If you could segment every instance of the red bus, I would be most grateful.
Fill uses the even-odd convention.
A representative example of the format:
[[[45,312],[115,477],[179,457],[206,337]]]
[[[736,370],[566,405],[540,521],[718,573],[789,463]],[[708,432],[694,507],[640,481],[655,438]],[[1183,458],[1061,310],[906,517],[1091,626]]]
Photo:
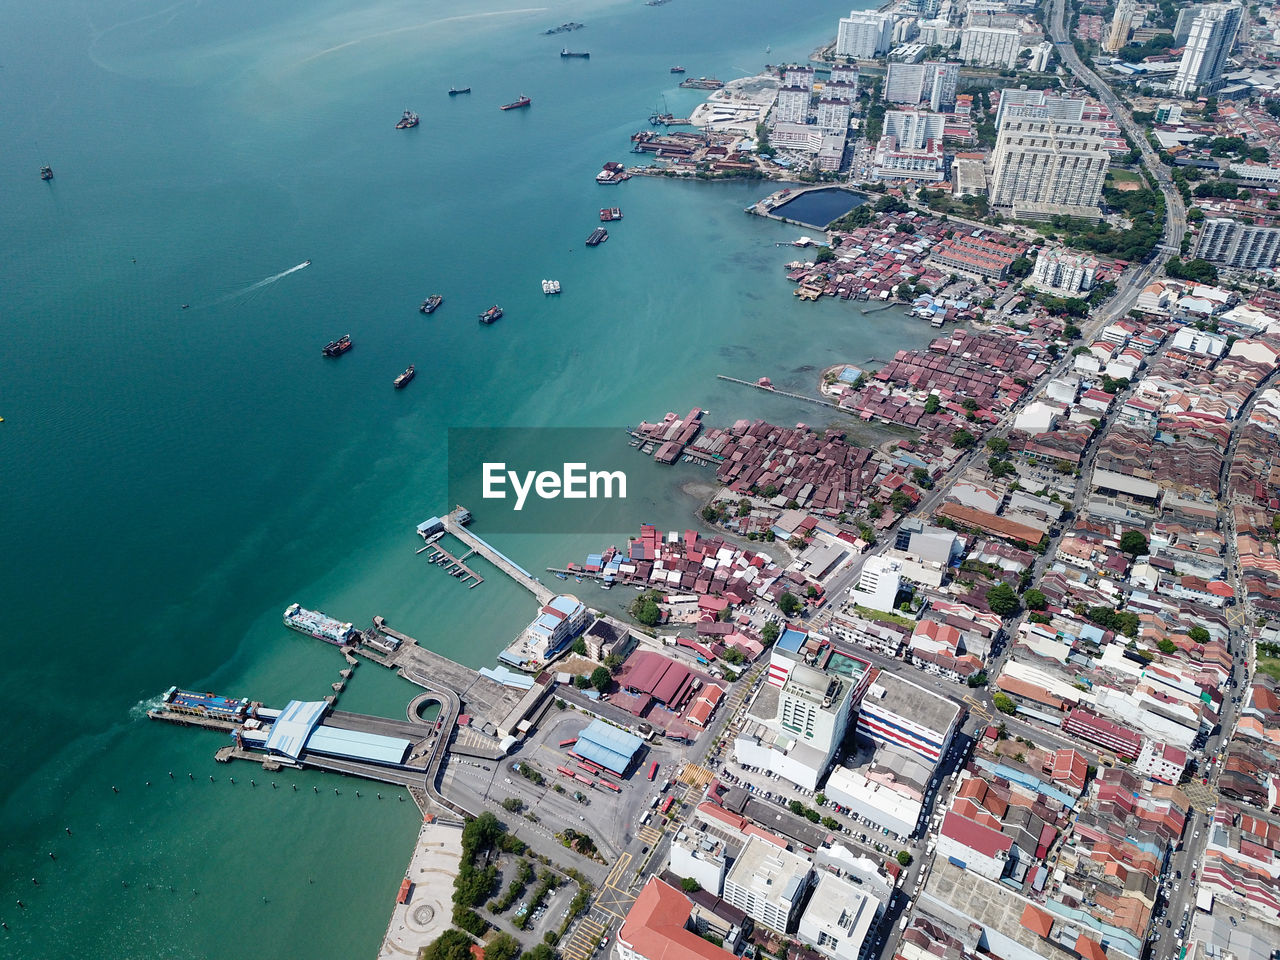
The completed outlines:
[[[579,761],[578,765],[581,770],[587,773],[595,775],[596,771],[586,764]]]
[[[673,795],[667,797],[661,808],[661,814],[667,815],[675,799]]]
[[[607,768],[600,767],[599,772],[616,780],[620,780],[621,776],[612,770]]]
[[[597,782],[598,784],[620,794],[621,790],[620,786],[603,779]]]
[[[566,748],[572,746],[578,741],[576,737],[559,742],[559,748]]]
[[[574,771],[563,766],[557,766],[557,772],[571,779],[575,777]]]
[[[648,780],[652,782],[655,778],[659,767],[658,761],[654,761],[651,766],[648,773]]]
[[[580,774],[575,774],[574,779],[591,787],[595,787],[595,781]]]

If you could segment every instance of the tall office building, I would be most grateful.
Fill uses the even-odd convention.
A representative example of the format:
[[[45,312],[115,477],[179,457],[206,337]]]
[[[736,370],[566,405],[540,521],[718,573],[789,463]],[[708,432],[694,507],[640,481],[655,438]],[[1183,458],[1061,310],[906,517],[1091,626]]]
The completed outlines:
[[[1015,65],[1018,54],[1022,46],[1020,30],[1013,28],[971,26],[965,28],[961,34],[960,47],[960,55],[963,62],[969,65],[1011,68]]]
[[[1215,3],[1201,7],[1191,24],[1181,61],[1171,87],[1174,93],[1186,97],[1193,92],[1211,93],[1220,85],[1223,71],[1241,21],[1242,7],[1238,4]]]
[[[1059,213],[1080,216],[1095,216],[1109,164],[1106,141],[1099,135],[1097,122],[1062,120],[1043,115],[1045,108],[1021,106],[1007,112],[1001,125],[992,159],[990,198],[994,207],[1013,210],[1016,217],[1038,218]]]
[[[931,61],[919,63],[888,63],[884,92],[884,98],[887,102],[911,106],[926,102],[931,110],[940,111],[954,107],[959,74],[959,64]]]
[[[1134,17],[1135,7],[1133,0],[1120,0],[1114,14],[1107,40],[1103,47],[1106,52],[1114,54],[1127,45],[1130,31]]]
[[[835,52],[837,56],[859,59],[870,59],[887,52],[891,48],[893,28],[896,18],[891,14],[883,14],[873,11],[862,12],[853,11],[848,18],[840,19]]]
[[[1274,267],[1280,259],[1280,228],[1264,227],[1241,223],[1227,218],[1209,218],[1204,221],[1196,249],[1196,257],[1240,269],[1264,269]]]
[[[774,123],[804,123],[807,118],[810,96],[810,91],[803,87],[782,87],[778,91],[774,109],[773,119]]]

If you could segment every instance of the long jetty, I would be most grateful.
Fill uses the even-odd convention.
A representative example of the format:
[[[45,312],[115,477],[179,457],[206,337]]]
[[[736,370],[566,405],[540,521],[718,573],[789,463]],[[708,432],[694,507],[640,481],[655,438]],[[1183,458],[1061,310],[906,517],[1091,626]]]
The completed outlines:
[[[837,403],[813,397],[781,390],[771,386],[766,386],[726,375],[717,375],[718,379],[750,387],[781,396],[834,409],[840,409]]]
[[[458,518],[466,515],[466,511],[460,507],[443,519],[444,528],[452,536],[467,546],[471,552],[483,558],[533,594],[540,604],[545,604],[551,600],[555,594],[552,590],[479,537],[467,530]]]

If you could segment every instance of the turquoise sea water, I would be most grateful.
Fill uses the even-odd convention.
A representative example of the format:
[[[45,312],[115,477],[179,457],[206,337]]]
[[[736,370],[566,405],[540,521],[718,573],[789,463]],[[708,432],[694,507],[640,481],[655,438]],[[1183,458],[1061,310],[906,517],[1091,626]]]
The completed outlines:
[[[851,303],[798,304],[782,273],[797,229],[742,214],[767,187],[637,179],[613,188],[593,183],[604,160],[628,160],[629,137],[662,99],[683,114],[701,95],[677,89],[669,65],[726,78],[810,53],[848,6],[678,0],[657,9],[629,3],[288,2],[132,0],[0,2],[0,185],[0,417],[0,609],[4,615],[0,771],[0,953],[8,957],[373,956],[416,831],[414,805],[323,775],[281,777],[275,790],[250,767],[213,764],[219,737],[148,723],[144,705],[172,683],[281,703],[326,695],[342,664],[334,650],[282,628],[279,614],[293,600],[363,624],[376,613],[464,663],[486,664],[534,612],[527,594],[496,576],[469,592],[415,555],[414,524],[446,508],[443,451],[448,426],[620,426],[703,405],[713,423],[754,416],[825,424],[822,410],[714,380],[717,372],[809,391],[821,366],[924,343],[931,332],[893,309],[862,316]],[[681,486],[710,476],[693,468],[661,469],[637,456],[625,535],[642,521],[685,527],[698,503]],[[601,536],[494,536],[494,542],[530,569],[582,557]],[[411,688],[366,664],[341,699],[344,709],[401,716]],[[582,247],[604,204],[626,211],[601,248]],[[338,361],[323,360],[319,346],[349,332],[357,346]],[[507,318],[483,328],[474,315],[496,301]],[[391,129],[406,106],[422,114],[418,130]],[[411,361],[420,376],[402,392],[390,380]],[[415,308],[433,290],[447,299],[431,318]],[[540,30],[573,19],[586,30],[543,38]],[[527,112],[496,109],[523,92],[534,99]],[[545,300],[541,278],[561,279],[565,294]],[[560,59],[564,45],[592,51],[590,61]],[[450,85],[472,85],[471,96],[447,97]],[[36,176],[45,161],[57,175],[48,185]],[[310,258],[312,265],[250,289]]]

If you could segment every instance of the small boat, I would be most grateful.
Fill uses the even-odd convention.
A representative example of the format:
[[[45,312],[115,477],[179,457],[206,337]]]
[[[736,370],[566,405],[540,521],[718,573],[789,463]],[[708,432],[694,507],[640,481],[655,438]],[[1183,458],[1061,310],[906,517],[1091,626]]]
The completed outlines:
[[[567,580],[568,578],[567,574],[560,572],[555,573],[556,578],[563,580]],[[0,422],[3,422],[1,417]]]
[[[483,313],[479,315],[480,322],[487,324],[491,324],[502,317],[504,313],[503,309],[498,305],[494,305]]]
[[[54,178],[54,174],[50,165],[43,165],[41,168],[40,176],[43,181],[49,181]]]
[[[608,233],[606,229],[602,227],[598,227],[590,234],[586,241],[586,245],[592,247],[597,246],[608,239]]]
[[[406,109],[403,114],[402,118],[396,123],[395,128],[396,130],[412,128],[418,126],[420,121],[418,115],[410,110]]]
[[[670,69],[670,73],[675,74],[682,74],[685,72],[685,68],[682,66],[672,66]]]
[[[581,583],[579,582],[583,582],[583,578],[580,576],[575,576],[575,581]]]
[[[323,347],[322,351],[324,356],[329,357],[337,357],[348,351],[354,345],[349,335],[344,335],[338,339],[330,342]]]
[[[395,378],[394,383],[395,389],[402,389],[415,378],[415,368],[412,363],[406,370]]]
[[[590,52],[574,52],[564,48],[561,52],[560,56],[563,58],[575,58],[590,59]]]
[[[448,93],[451,96],[455,96],[459,94],[471,94],[471,87],[468,86],[463,88],[457,88],[451,87]]]
[[[443,302],[443,296],[434,294],[427,297],[420,306],[420,312],[428,315],[434,312]]]
[[[561,291],[561,283],[557,280],[550,280],[544,279],[542,282],[542,289],[545,294],[559,294]]]
[[[312,262],[309,258],[303,262],[302,266],[310,266]]]
[[[609,222],[623,219],[622,211],[618,208],[600,208],[600,220],[603,222]]]
[[[507,104],[501,105],[500,109],[505,111],[515,109],[526,108],[530,106],[531,100],[528,96],[522,95],[516,100]]]

